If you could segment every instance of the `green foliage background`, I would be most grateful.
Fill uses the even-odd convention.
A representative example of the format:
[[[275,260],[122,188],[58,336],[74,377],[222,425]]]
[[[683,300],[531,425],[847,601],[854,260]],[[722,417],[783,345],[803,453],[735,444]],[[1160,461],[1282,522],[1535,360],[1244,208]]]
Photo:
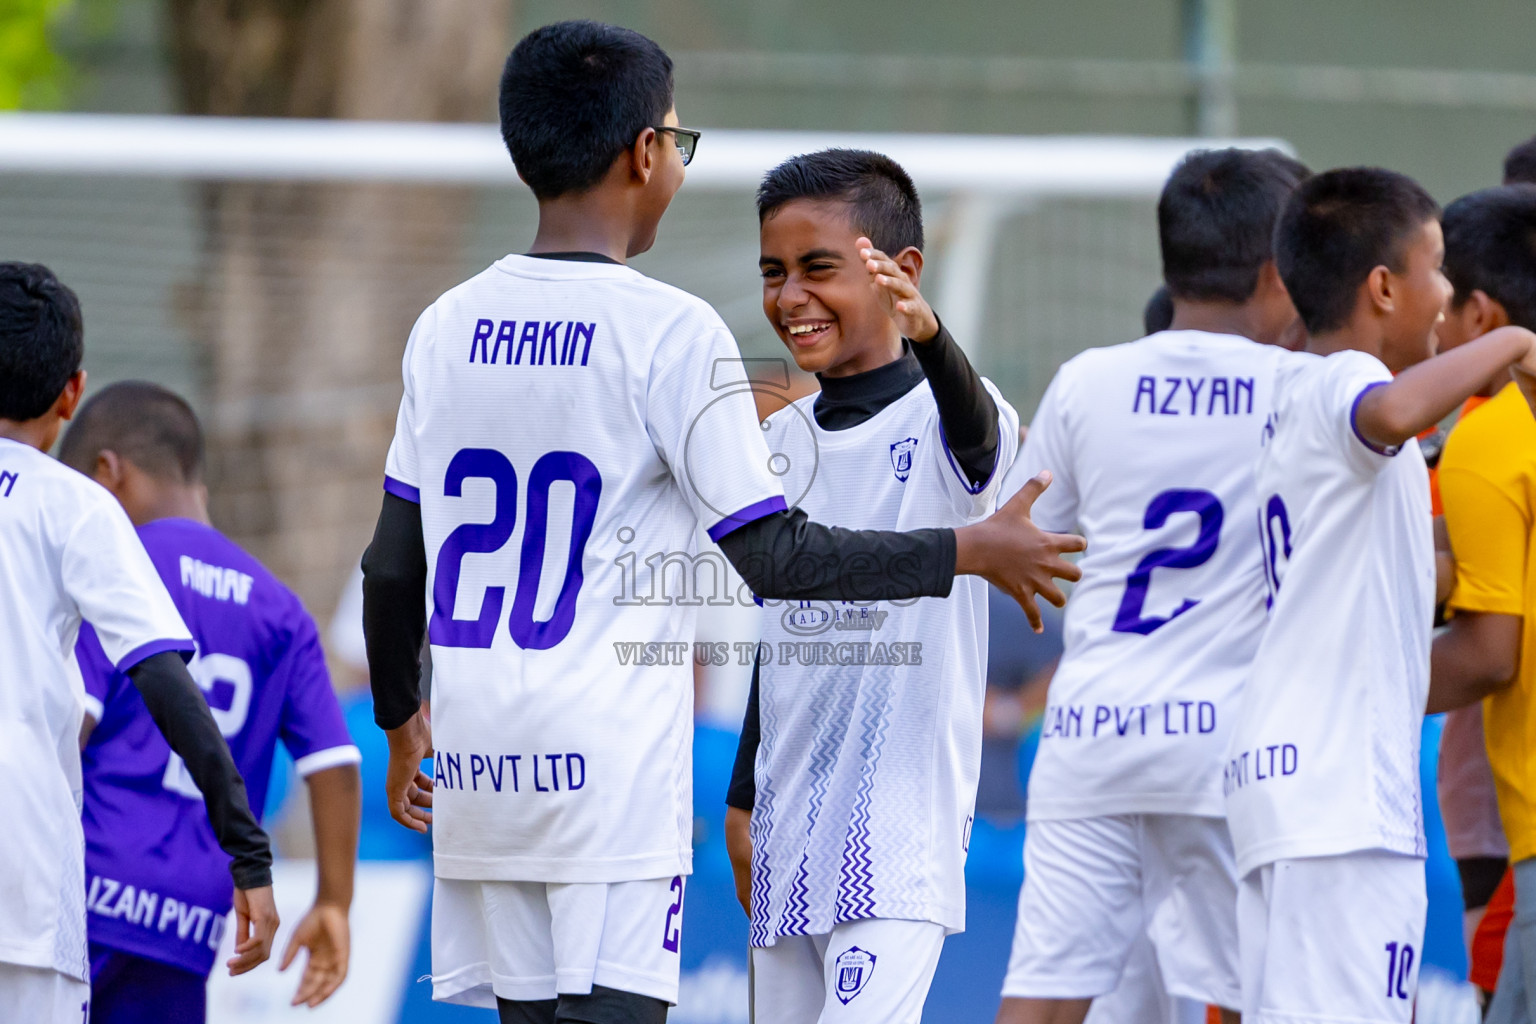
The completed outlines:
[[[102,39],[114,29],[115,0],[0,0],[0,110],[46,110],[66,107],[81,77],[60,43],[61,37],[68,35],[75,41]]]

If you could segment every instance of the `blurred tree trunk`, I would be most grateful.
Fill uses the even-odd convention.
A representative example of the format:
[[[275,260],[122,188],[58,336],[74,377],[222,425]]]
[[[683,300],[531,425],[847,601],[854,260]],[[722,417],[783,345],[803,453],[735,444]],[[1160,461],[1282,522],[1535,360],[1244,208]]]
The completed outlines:
[[[465,275],[463,244],[475,197],[472,189],[365,183],[279,183],[219,182],[200,186],[203,247],[200,271],[181,299],[205,361],[211,512],[215,522],[294,587],[323,625],[369,538],[380,500],[383,464],[400,392],[400,359],[409,330],[420,310]],[[494,120],[499,70],[509,47],[513,0],[167,0],[172,54],[182,107],[194,114],[407,120]]]

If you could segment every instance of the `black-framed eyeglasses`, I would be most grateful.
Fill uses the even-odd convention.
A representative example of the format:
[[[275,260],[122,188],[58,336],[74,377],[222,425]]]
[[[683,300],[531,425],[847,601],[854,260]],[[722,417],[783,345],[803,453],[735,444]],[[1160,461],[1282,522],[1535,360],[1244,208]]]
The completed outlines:
[[[672,133],[677,148],[680,154],[683,166],[688,166],[695,154],[702,131],[676,126],[653,126],[655,131]]]

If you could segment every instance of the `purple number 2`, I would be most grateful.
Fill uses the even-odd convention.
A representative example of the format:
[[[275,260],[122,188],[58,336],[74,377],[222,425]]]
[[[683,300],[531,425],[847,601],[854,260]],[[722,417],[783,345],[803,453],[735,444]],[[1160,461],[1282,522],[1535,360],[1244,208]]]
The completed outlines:
[[[1183,548],[1159,548],[1146,553],[1126,580],[1126,588],[1112,627],[1113,631],[1148,635],[1196,606],[1200,600],[1187,598],[1167,617],[1144,616],[1143,610],[1154,568],[1194,568],[1207,562],[1217,551],[1223,520],[1223,508],[1217,496],[1207,491],[1191,489],[1175,489],[1160,493],[1149,503],[1144,518],[1144,529],[1153,530],[1162,528],[1171,516],[1180,513],[1197,513],[1200,521],[1199,533],[1193,545]]]
[[[584,580],[582,553],[594,527],[602,485],[599,471],[589,459],[575,452],[558,451],[545,454],[534,465],[528,480],[527,518],[520,554],[519,571],[508,627],[513,640],[523,649],[542,650],[556,646],[570,633],[574,620],[576,600]],[[475,478],[491,480],[495,493],[495,510],[491,523],[463,523],[450,533],[439,550],[430,631],[433,644],[446,647],[489,648],[493,644],[505,598],[506,586],[487,586],[477,619],[455,619],[454,611],[464,555],[499,551],[512,537],[517,518],[518,477],[508,457],[493,449],[467,448],[456,453],[447,467],[444,484],[445,497],[462,497],[464,480]],[[566,570],[556,603],[548,621],[534,619],[548,530],[549,491],[556,481],[569,481],[575,488]]]
[[[684,883],[681,876],[677,876],[671,881],[670,890],[676,893],[676,897],[668,910],[664,924],[663,947],[666,951],[675,953],[679,951],[680,939],[680,920],[674,925],[674,920],[680,917],[683,905]]]

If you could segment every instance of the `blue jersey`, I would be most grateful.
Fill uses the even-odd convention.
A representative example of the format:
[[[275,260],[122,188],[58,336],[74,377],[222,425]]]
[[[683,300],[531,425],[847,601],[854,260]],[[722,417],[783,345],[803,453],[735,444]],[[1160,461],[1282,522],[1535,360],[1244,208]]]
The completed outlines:
[[[82,755],[89,941],[206,974],[211,968],[233,898],[228,858],[217,844],[199,791],[154,724],[133,683],[106,659],[92,627],[82,626],[76,652],[96,726]],[[259,816],[264,805],[276,742],[281,738],[301,774],[359,761],[330,682],[315,624],[296,596],[247,553],[209,526],[183,519],[164,519],[141,526],[139,536],[197,643],[197,653],[188,667],[201,687],[246,784],[250,805]]]

